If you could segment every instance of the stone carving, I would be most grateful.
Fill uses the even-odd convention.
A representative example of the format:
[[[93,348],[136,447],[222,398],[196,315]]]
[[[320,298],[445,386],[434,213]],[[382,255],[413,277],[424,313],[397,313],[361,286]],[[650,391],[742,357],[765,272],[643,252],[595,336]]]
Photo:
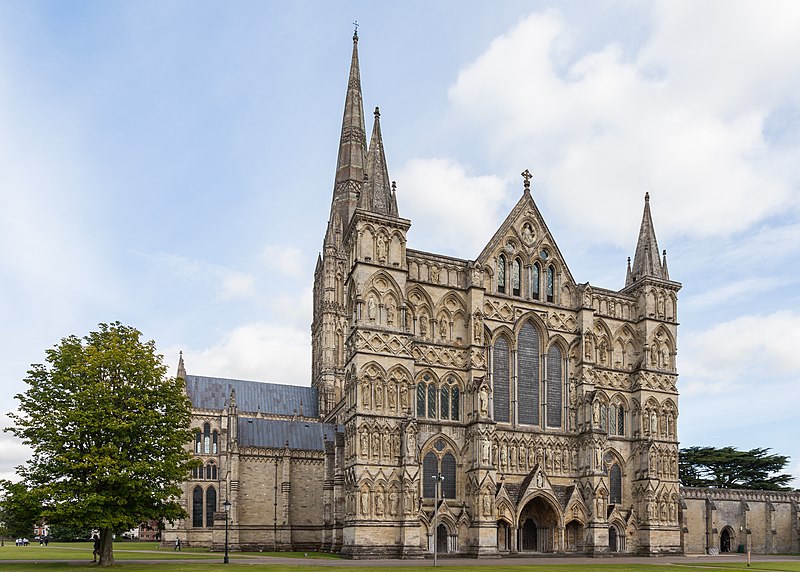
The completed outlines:
[[[484,385],[482,385],[479,391],[479,417],[488,417],[488,388]]]
[[[382,234],[378,234],[376,241],[376,247],[377,257],[379,261],[385,261],[387,256],[387,242],[386,237]]]
[[[369,501],[369,493],[367,489],[363,489],[360,496],[361,512],[363,516],[367,516],[369,513],[370,504]]]
[[[430,267],[430,276],[431,282],[438,284],[440,280],[440,270],[437,266],[434,266]]]
[[[440,336],[443,340],[448,338],[448,325],[446,320],[445,317],[441,317],[439,325],[440,335]]]
[[[389,512],[391,516],[395,516],[397,514],[398,502],[398,495],[396,491],[392,490],[389,495]]]
[[[400,395],[401,407],[403,411],[408,410],[409,406],[409,393],[407,385],[405,383],[401,383],[400,390]]]
[[[491,516],[491,499],[489,494],[485,493],[483,496],[483,516],[487,517]]]
[[[375,512],[377,516],[382,516],[384,513],[384,497],[383,492],[379,490],[375,494]]]
[[[394,411],[396,407],[396,397],[397,391],[394,383],[390,383],[387,389],[387,404],[389,410]]]
[[[395,316],[395,308],[393,303],[389,305],[388,305],[386,309],[387,324],[389,325],[393,325],[394,324]]]
[[[533,242],[534,242],[535,238],[532,227],[529,223],[525,223],[522,228],[522,242],[527,246],[532,246]]]
[[[424,315],[420,317],[420,332],[421,336],[426,337],[427,337],[428,329],[428,320],[427,316]]]
[[[491,446],[490,442],[485,439],[481,441],[481,464],[485,466],[490,464]]]
[[[377,305],[376,298],[371,294],[368,300],[368,318],[375,321],[377,313]]]
[[[479,312],[476,312],[473,317],[473,342],[476,344],[482,344],[483,336],[483,323],[481,315]]]

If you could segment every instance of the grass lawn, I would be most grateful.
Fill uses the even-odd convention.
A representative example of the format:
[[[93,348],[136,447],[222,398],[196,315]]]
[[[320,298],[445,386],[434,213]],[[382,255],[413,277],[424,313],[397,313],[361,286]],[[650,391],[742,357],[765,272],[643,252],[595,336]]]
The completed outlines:
[[[428,566],[393,566],[389,568],[374,566],[351,566],[345,559],[333,566],[266,564],[253,562],[262,557],[303,558],[338,559],[338,556],[324,553],[280,552],[230,553],[231,564],[223,568],[221,553],[212,553],[203,548],[184,548],[180,553],[168,548],[160,548],[156,542],[119,542],[114,544],[115,568],[125,572],[141,572],[157,570],[195,572],[219,571],[226,568],[247,566],[249,570],[268,570],[277,572],[372,572],[389,569],[393,572],[420,572],[432,567],[432,561],[427,561]],[[494,561],[488,566],[450,566],[445,558],[441,563],[446,572],[695,572],[746,570],[766,572],[800,572],[800,561],[776,562],[759,562],[757,556],[749,569],[744,561],[718,562],[691,561],[679,564],[655,561],[651,564],[638,564],[620,559],[613,562],[590,560],[581,563],[534,565],[515,565],[509,560]],[[15,572],[62,570],[98,570],[92,562],[92,542],[74,543],[52,543],[47,547],[40,547],[37,543],[27,547],[15,547],[13,543],[0,548],[0,560],[32,560],[37,562],[3,562],[0,569]],[[138,561],[158,559],[159,563]],[[78,564],[67,563],[77,560]]]

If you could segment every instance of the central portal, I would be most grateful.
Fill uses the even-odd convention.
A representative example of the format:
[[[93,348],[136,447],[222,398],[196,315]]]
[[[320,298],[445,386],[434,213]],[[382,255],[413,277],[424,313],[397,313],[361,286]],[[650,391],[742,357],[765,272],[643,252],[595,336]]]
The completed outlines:
[[[525,552],[551,552],[559,550],[558,541],[558,534],[559,520],[557,512],[552,505],[546,498],[540,496],[532,499],[526,504],[520,516],[520,525],[518,540],[519,550]]]

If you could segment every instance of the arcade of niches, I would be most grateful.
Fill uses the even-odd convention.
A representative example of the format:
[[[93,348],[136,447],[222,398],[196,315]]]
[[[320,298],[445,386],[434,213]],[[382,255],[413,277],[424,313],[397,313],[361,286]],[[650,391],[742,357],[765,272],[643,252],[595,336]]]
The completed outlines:
[[[191,517],[166,530],[164,540],[221,548],[226,522],[233,548],[331,550],[353,558],[426,556],[434,550],[481,557],[518,553],[682,553],[697,546],[698,520],[692,518],[678,484],[677,294],[682,285],[669,277],[666,255],[657,245],[648,194],[645,198],[639,234],[623,288],[614,291],[575,281],[535,202],[527,169],[522,174],[519,200],[482,251],[471,261],[410,249],[405,240],[412,221],[399,216],[396,184],[389,179],[378,108],[367,145],[358,59],[358,39],[355,35],[330,216],[314,275],[311,388],[186,375],[182,359],[179,367],[195,409],[197,440],[191,445],[203,464],[185,484],[183,501]],[[786,501],[796,534],[798,499],[789,495]]]

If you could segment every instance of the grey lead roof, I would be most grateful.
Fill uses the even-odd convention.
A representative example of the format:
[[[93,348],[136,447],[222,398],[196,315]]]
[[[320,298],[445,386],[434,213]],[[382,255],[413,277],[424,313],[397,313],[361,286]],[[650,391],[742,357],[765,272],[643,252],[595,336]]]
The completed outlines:
[[[239,410],[245,412],[262,412],[266,414],[285,415],[301,414],[305,417],[318,417],[318,403],[317,392],[315,388],[250,381],[191,375],[186,375],[186,389],[194,408],[221,410],[227,405],[232,388],[236,390],[236,403]]]
[[[307,421],[274,420],[270,419],[240,417],[238,427],[238,441],[241,446],[249,446],[273,448],[283,448],[288,443],[289,449],[319,451],[324,450],[324,441],[334,441],[336,425]]]

